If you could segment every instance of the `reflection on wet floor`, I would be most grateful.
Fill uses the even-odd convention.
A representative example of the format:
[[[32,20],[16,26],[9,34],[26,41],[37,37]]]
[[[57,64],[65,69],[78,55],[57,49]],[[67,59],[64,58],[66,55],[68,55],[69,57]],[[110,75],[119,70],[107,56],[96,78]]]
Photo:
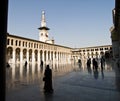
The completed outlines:
[[[52,94],[45,94],[43,91],[43,87],[44,83],[42,80],[44,72],[45,67],[44,65],[42,70],[38,64],[28,64],[26,67],[22,64],[11,65],[11,67],[10,68],[6,68],[6,82],[7,88],[6,97],[6,101],[63,101],[61,100],[68,101],[95,101],[120,101],[120,69],[116,66],[114,61],[110,60],[107,60],[103,69],[104,70],[101,69],[100,64],[98,64],[98,68],[97,70],[93,70],[93,66],[87,67],[86,62],[83,62],[86,64],[79,65],[78,63],[72,64],[59,64],[50,65],[51,68],[53,73],[53,85],[54,93]]]
[[[45,68],[45,67],[44,65],[42,69],[39,67],[41,66],[36,63],[37,64],[29,64],[26,66],[25,66],[22,64],[17,64],[15,65],[13,64],[12,63],[10,68],[6,68],[6,86],[8,91],[12,89],[16,89],[21,87],[22,86],[27,86],[31,84],[37,84],[41,82],[44,72]],[[99,67],[97,71],[96,71],[92,69],[92,64],[89,68],[87,67],[85,62],[82,63],[85,63],[81,65],[81,66],[77,63],[73,65],[74,64],[56,64],[50,65],[51,68],[53,73],[53,77],[69,73],[69,72],[76,71],[82,72],[83,71],[87,71],[89,75],[90,74],[93,75],[95,79],[98,79],[98,74],[99,76],[101,72],[102,79],[104,79],[104,72],[100,70],[100,65],[99,63]],[[112,65],[110,61],[107,61],[104,68],[104,71],[112,71],[113,69],[111,65]]]
[[[6,80],[7,90],[13,89],[16,88],[21,85],[27,85],[39,83],[43,76],[45,68],[45,65],[42,70],[38,64],[29,64],[25,67],[23,64],[19,64],[13,65],[12,63],[10,68],[6,68]],[[52,70],[53,74],[53,76],[60,75],[62,75],[73,70],[73,66],[70,64],[61,64],[59,65],[55,64],[50,66]]]

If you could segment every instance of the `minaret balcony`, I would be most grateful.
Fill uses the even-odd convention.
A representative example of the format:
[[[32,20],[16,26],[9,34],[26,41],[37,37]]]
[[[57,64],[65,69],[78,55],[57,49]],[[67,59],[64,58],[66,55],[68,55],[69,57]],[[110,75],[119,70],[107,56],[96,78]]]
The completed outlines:
[[[37,29],[44,30],[42,29],[47,30],[51,30],[47,27],[41,27]]]

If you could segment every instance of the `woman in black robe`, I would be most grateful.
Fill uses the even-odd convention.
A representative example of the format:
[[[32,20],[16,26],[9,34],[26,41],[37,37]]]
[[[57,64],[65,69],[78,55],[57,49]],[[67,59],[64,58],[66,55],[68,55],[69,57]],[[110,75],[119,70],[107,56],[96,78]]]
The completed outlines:
[[[52,93],[53,92],[52,81],[52,71],[49,67],[49,65],[47,65],[45,71],[43,80],[44,82],[44,92],[47,92]]]

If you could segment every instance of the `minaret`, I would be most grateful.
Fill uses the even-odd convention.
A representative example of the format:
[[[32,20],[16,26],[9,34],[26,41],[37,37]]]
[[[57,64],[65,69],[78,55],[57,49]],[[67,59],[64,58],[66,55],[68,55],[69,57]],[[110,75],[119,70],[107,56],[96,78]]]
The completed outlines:
[[[48,39],[49,41],[48,34],[49,36],[48,32],[49,28],[46,26],[45,13],[46,12],[42,11],[41,23],[41,27],[37,29],[39,29],[39,41],[47,42]]]

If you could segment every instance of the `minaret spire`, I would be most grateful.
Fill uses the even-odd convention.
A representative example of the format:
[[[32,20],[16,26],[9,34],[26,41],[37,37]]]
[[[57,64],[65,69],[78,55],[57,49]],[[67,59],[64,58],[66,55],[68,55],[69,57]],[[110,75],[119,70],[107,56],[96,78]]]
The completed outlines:
[[[39,31],[39,41],[48,42],[46,41],[50,39],[48,38],[49,36],[48,30],[50,29],[46,26],[45,14],[45,11],[42,11],[41,21],[41,25],[39,29],[38,27]]]
[[[45,42],[48,43],[54,44],[54,39],[50,40],[49,37],[48,29],[49,31],[49,29],[46,25],[45,13],[46,12],[42,11],[41,22],[41,26],[37,29],[39,29],[39,41]]]
[[[42,17],[41,22],[41,27],[46,27],[45,15],[45,11],[42,11],[42,15],[41,19]]]

